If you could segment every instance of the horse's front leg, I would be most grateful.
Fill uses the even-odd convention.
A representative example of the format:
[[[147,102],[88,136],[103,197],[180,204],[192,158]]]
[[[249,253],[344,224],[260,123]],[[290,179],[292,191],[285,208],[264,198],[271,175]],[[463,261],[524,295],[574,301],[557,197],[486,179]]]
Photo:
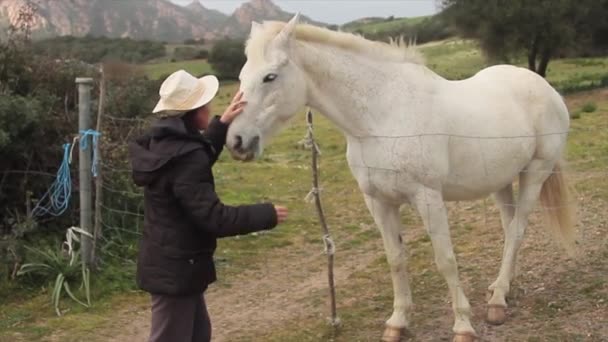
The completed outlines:
[[[399,205],[380,200],[376,198],[365,195],[365,201],[381,233],[387,258],[390,268],[393,285],[394,295],[394,310],[392,315],[386,323],[386,328],[382,338],[383,341],[394,342],[399,341],[408,334],[409,325],[408,314],[412,306],[412,300],[408,276],[406,268],[406,253],[400,237],[401,225],[399,217]]]
[[[424,223],[426,229],[430,237],[434,251],[435,260],[438,270],[443,276],[447,282],[452,300],[452,306],[455,318],[455,322],[453,328],[455,334],[454,341],[473,341],[477,338],[475,331],[471,325],[470,320],[471,311],[469,302],[463,291],[459,278],[456,260],[451,239],[448,222],[447,209],[440,191],[427,188],[422,188],[414,197],[411,201],[416,207]]]

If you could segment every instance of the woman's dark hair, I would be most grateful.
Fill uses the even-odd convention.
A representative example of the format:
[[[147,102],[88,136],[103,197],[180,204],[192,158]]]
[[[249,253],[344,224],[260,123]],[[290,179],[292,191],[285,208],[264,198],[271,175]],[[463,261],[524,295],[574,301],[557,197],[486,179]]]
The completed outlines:
[[[187,132],[194,134],[198,134],[200,133],[196,126],[195,122],[195,118],[197,110],[198,109],[194,109],[194,110],[189,111],[183,115],[181,117],[185,125]]]

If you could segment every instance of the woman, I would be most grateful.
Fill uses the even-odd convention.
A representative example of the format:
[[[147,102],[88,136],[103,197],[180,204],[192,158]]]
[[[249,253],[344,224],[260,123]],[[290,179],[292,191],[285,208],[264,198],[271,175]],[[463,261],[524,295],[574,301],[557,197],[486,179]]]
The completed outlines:
[[[221,117],[216,117],[209,121],[210,103],[218,91],[219,83],[215,76],[206,76],[199,80],[181,69],[167,78],[160,88],[160,100],[153,112],[161,117],[145,135],[129,145],[134,183],[144,188],[144,232],[140,241],[137,265],[137,283],[140,288],[151,293],[152,311],[151,342],[172,342],[211,341],[211,326],[203,295],[208,285],[217,280],[213,258],[217,238],[239,235],[272,228],[286,219],[287,209],[269,204],[258,204],[234,207],[225,205],[219,199],[215,191],[212,167],[222,151],[228,126],[243,109],[242,92],[236,95]]]

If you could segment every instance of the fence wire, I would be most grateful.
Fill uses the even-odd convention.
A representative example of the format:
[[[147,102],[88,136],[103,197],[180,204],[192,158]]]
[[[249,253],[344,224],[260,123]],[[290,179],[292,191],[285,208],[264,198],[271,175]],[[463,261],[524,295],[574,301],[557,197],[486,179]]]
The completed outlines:
[[[245,320],[249,326],[264,326],[276,316],[295,317],[293,310],[305,312],[312,317],[328,317],[325,244],[319,229],[315,207],[310,203],[290,212],[292,225],[264,232],[221,240],[215,255],[219,276],[218,284],[210,289],[208,304],[211,315],[223,321],[227,330]],[[127,143],[145,130],[152,120],[136,118],[119,118],[106,115],[109,134],[104,135],[102,150],[104,163],[100,167],[103,179],[102,228],[99,247],[101,260],[134,266],[137,242],[143,233],[144,217],[142,189],[132,184],[130,167],[127,156]],[[341,315],[341,307],[360,295],[348,285],[353,281],[370,285],[377,291],[389,290],[391,286],[387,265],[385,278],[366,281],[366,274],[385,258],[381,237],[357,187],[337,189],[331,185],[331,175],[324,173],[324,164],[337,161],[324,161],[323,153],[320,157],[320,187],[316,190],[323,194],[328,223],[332,230],[332,248],[335,252],[337,311]],[[452,238],[457,251],[462,243],[469,246],[472,238],[478,243],[487,243],[497,274],[502,248],[502,231],[499,211],[490,198],[485,196],[477,201],[460,201],[447,203]],[[421,218],[416,210],[406,205],[399,211],[405,230],[401,234],[407,257],[422,265],[410,273],[410,280],[415,290],[432,282],[444,283],[433,262],[431,242],[425,232]],[[351,163],[352,172],[367,171],[370,183],[381,177],[393,190],[420,181],[411,177],[403,160],[383,160],[376,164],[369,164],[369,155],[376,151],[362,149],[359,156],[360,164]],[[463,136],[443,134],[425,134],[406,136],[350,137],[362,145],[371,146],[381,140],[391,140],[393,149],[405,140],[416,140],[423,156],[428,139],[470,140],[484,152],[486,142],[504,139],[529,140],[539,136],[497,137]],[[547,175],[558,172],[577,182],[590,182],[606,178],[608,171],[594,166],[608,161],[608,155],[570,161],[567,168],[560,171],[542,170]],[[259,181],[244,174],[223,178],[221,165],[216,176],[220,193],[237,178],[235,186],[249,189],[260,188]],[[312,173],[308,178],[296,179],[291,187],[280,190],[286,198],[299,198],[302,202],[309,192]],[[575,195],[566,205],[574,208],[597,206],[598,200],[586,191]],[[308,157],[281,166],[281,172],[310,170]],[[485,154],[470,151],[485,166],[481,171],[482,178],[495,176]],[[541,224],[540,215],[545,210],[554,210],[559,208],[537,206],[531,216],[531,227]],[[422,164],[423,172],[417,172],[416,177],[437,177],[438,173]],[[467,174],[452,174],[454,184],[466,186]],[[381,318],[387,318],[391,311],[392,295],[383,306]],[[548,235],[535,229],[531,236],[545,238],[547,249],[552,244]],[[359,193],[358,202],[349,201],[342,193]],[[591,221],[590,212],[582,210],[579,222]],[[460,267],[471,268],[466,262],[472,258],[465,254]],[[227,287],[238,295],[220,296]],[[269,196],[262,185],[262,193],[253,197],[262,199]],[[319,149],[323,150],[323,137],[318,137]],[[581,239],[592,239],[581,229]],[[254,288],[243,289],[246,284],[256,284]],[[504,205],[517,209],[517,202]],[[309,151],[299,151],[304,155],[309,156]],[[318,336],[312,331],[309,338]],[[594,130],[583,130],[592,135]],[[554,135],[563,135],[567,132],[558,132]],[[523,169],[522,174],[533,172]],[[491,275],[487,284],[495,279]]]

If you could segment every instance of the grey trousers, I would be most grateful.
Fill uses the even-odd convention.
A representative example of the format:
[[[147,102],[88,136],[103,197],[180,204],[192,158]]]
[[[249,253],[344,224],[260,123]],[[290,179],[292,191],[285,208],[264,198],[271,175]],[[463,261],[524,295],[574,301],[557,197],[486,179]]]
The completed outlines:
[[[209,342],[211,339],[211,325],[203,294],[192,296],[175,296],[151,295],[152,307],[152,315],[151,330],[149,342]]]

